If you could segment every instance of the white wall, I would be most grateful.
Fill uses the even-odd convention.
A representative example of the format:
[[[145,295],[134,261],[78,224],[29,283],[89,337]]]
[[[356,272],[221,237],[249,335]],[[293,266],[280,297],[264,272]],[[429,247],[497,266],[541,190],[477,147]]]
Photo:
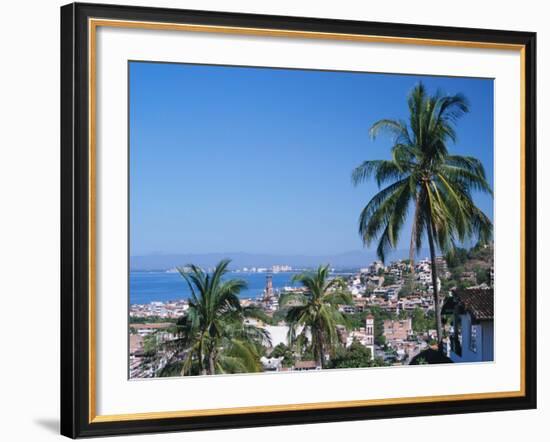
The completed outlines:
[[[0,252],[1,336],[11,336],[2,340],[2,361],[0,368],[2,418],[1,439],[11,441],[28,440],[45,441],[57,438],[59,349],[58,344],[59,307],[58,303],[59,159],[58,83],[59,73],[59,7],[63,2],[55,0],[6,2],[2,3],[0,90]],[[388,2],[265,0],[146,0],[142,1],[118,0],[127,4],[180,7],[275,14],[524,30],[539,31],[538,89],[539,128],[539,172],[547,161],[550,137],[542,122],[548,122],[549,78],[550,33],[548,29],[549,16],[543,1],[525,0],[520,2],[465,0],[458,2],[396,0]],[[367,437],[373,441],[406,435],[407,441],[426,440],[426,429],[448,442],[462,440],[462,434],[451,429],[468,427],[477,440],[516,440],[548,428],[548,380],[542,374],[539,378],[540,410],[530,411],[376,421],[194,433],[185,436],[185,441],[214,441],[222,438],[227,441],[336,440],[344,433],[349,439]],[[542,188],[550,188],[550,175],[539,173],[539,225],[549,221],[548,205],[543,203]],[[549,255],[550,242],[542,229],[539,234],[539,275],[543,274],[543,259]],[[183,440],[179,434],[129,437],[127,441],[154,441]],[[544,282],[539,278],[539,312],[550,310]],[[539,322],[539,344],[549,337],[549,323]],[[548,369],[548,355],[540,351],[540,373]],[[17,364],[9,363],[11,358],[18,359]]]

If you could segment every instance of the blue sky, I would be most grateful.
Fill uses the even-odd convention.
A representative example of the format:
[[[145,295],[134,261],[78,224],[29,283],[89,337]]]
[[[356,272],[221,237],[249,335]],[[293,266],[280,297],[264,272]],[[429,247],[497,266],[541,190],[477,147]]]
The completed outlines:
[[[236,252],[282,254],[334,254],[363,248],[356,229],[359,212],[378,189],[374,182],[354,188],[350,179],[351,170],[363,160],[390,158],[391,138],[380,137],[373,141],[368,136],[368,128],[380,118],[407,118],[406,96],[421,79],[431,93],[438,89],[450,94],[461,92],[470,100],[471,110],[457,125],[458,142],[449,146],[452,153],[477,156],[483,163],[492,186],[493,180],[493,80],[398,75],[130,62],[130,254]],[[493,219],[492,197],[475,194],[475,202]],[[409,240],[407,223],[398,247],[405,249]]]

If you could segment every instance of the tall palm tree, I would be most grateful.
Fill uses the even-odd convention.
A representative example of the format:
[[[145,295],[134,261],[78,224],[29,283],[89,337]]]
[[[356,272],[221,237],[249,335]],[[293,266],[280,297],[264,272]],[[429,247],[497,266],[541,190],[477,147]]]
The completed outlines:
[[[447,143],[456,141],[455,125],[458,119],[470,110],[468,103],[463,94],[445,95],[439,92],[430,96],[421,82],[413,89],[408,98],[409,121],[385,119],[375,122],[369,131],[373,139],[383,130],[393,136],[392,160],[366,160],[352,172],[352,182],[357,185],[373,176],[379,187],[386,186],[375,195],[362,210],[359,219],[359,233],[366,246],[378,238],[377,254],[383,261],[389,249],[396,247],[404,223],[411,207],[413,216],[410,243],[410,262],[414,267],[414,253],[419,251],[425,237],[428,241],[432,266],[432,283],[439,345],[442,339],[441,306],[437,284],[437,270],[435,265],[436,247],[443,252],[453,252],[456,243],[475,238],[483,242],[487,242],[492,234],[492,222],[475,204],[472,198],[472,190],[492,194],[482,163],[474,157],[449,154]]]
[[[210,375],[217,373],[254,372],[260,371],[260,352],[263,345],[271,345],[268,331],[248,323],[247,318],[260,315],[254,309],[241,307],[238,295],[246,286],[246,281],[239,279],[224,279],[230,260],[221,260],[210,275],[194,264],[177,269],[187,283],[191,293],[187,314],[179,321],[178,329],[179,338],[170,343],[177,353],[182,352],[185,356],[183,362],[182,375],[196,373]]]
[[[304,293],[290,293],[282,296],[280,302],[282,308],[288,307],[286,320],[289,325],[289,336],[291,343],[303,340],[309,331],[314,357],[321,368],[325,365],[327,351],[332,351],[338,342],[337,325],[346,323],[345,316],[339,311],[338,306],[352,303],[351,295],[343,290],[344,286],[343,280],[339,278],[329,279],[329,266],[318,266],[317,271],[298,274],[293,277],[293,282],[300,282],[305,289]],[[301,327],[300,336],[295,335]]]

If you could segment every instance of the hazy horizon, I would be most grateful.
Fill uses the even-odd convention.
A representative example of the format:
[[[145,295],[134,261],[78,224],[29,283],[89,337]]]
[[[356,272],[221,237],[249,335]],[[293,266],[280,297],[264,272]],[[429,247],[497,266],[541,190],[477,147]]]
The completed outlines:
[[[304,254],[287,254],[231,252],[216,252],[200,254],[190,253],[179,253],[134,255],[130,256],[130,270],[134,271],[145,270],[165,270],[179,266],[183,266],[191,263],[205,267],[213,267],[222,259],[231,259],[231,268],[254,267],[270,267],[274,265],[289,265],[295,267],[315,267],[328,264],[336,268],[355,268],[366,267],[378,258],[374,250],[356,250],[335,254],[308,255]],[[409,258],[409,251],[402,249],[393,250],[386,260],[386,264],[393,260]],[[426,247],[414,256],[419,259],[426,258],[429,254]]]

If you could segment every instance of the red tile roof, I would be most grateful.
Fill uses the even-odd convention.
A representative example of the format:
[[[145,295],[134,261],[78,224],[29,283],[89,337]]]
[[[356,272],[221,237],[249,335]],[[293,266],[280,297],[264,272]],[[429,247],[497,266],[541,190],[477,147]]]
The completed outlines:
[[[494,315],[494,289],[464,289],[466,290],[456,291],[453,296],[457,302],[463,306],[466,311],[473,315],[476,320],[484,320],[493,319]]]
[[[298,369],[302,369],[315,368],[318,366],[317,365],[316,361],[310,360],[304,360],[302,361],[297,361],[295,364],[295,368]]]

